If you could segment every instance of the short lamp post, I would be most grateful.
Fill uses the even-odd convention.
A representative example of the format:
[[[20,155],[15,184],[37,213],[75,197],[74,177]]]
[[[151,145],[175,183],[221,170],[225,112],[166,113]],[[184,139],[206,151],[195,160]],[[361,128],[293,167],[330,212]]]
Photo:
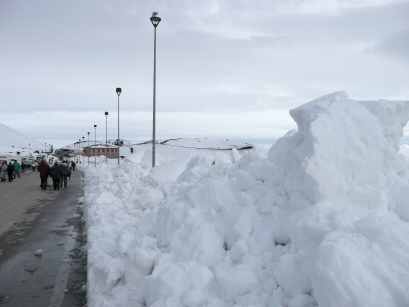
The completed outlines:
[[[108,150],[107,135],[107,118],[109,114],[106,110],[105,114],[106,118],[106,148],[105,153],[106,161],[107,163]]]
[[[120,163],[120,124],[119,109],[119,97],[122,91],[121,88],[116,88],[116,92],[118,97],[118,138],[117,142],[118,148],[118,166]]]
[[[96,131],[97,125],[94,125],[95,133],[95,144],[94,149],[95,163],[95,168],[96,166]]]
[[[162,19],[158,16],[158,12],[153,12],[152,16],[150,19],[154,27],[154,68],[153,89],[153,130],[152,151],[152,167],[155,167],[155,158],[156,130],[156,29],[161,20]]]
[[[87,132],[88,136],[88,146],[87,150],[88,162],[88,166],[89,164],[90,153],[90,149],[89,140],[90,132]]]

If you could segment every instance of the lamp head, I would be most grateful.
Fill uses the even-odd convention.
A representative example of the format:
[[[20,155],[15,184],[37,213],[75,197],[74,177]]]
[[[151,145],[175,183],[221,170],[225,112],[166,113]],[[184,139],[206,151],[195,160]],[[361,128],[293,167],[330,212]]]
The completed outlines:
[[[94,128],[98,127],[96,126],[98,125],[94,125]]]
[[[155,28],[157,27],[161,20],[162,19],[158,16],[158,12],[153,12],[152,17],[150,19],[152,23]]]
[[[120,95],[122,91],[121,92],[121,88],[116,88],[116,92],[118,96]]]
[[[109,114],[106,110],[105,115],[106,116],[110,115]]]

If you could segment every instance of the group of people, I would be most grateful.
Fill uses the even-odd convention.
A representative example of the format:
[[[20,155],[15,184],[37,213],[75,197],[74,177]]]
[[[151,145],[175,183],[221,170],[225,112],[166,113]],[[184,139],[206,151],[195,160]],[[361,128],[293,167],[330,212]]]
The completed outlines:
[[[53,186],[54,190],[59,190],[64,184],[64,188],[67,188],[67,182],[71,175],[71,170],[69,169],[76,170],[73,168],[71,163],[70,167],[66,160],[63,161],[59,164],[57,160],[52,167],[49,166],[46,160],[42,159],[37,169],[40,173],[41,185],[40,185],[42,190],[47,190],[47,180],[50,176],[53,180]]]
[[[1,161],[1,182],[6,182],[7,177],[8,178],[8,182],[12,182],[16,177],[20,178],[22,170],[21,164],[16,161],[12,164],[10,161],[7,165],[7,161],[3,161],[2,163]]]

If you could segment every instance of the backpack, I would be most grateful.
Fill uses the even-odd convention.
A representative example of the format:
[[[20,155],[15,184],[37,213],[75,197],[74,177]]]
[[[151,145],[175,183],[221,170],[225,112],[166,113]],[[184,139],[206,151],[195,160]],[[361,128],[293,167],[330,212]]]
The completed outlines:
[[[70,176],[71,174],[71,173],[66,165],[61,165],[62,174],[65,175]]]

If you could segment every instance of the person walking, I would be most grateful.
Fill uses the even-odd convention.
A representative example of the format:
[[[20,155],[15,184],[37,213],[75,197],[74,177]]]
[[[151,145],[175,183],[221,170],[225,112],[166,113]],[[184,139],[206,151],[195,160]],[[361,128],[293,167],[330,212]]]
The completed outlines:
[[[41,189],[43,190],[47,190],[47,179],[49,175],[49,170],[47,166],[45,159],[41,160],[40,164],[37,169],[38,169],[38,172],[40,172],[41,185]]]
[[[8,177],[8,181],[11,182],[13,181],[13,178],[14,168],[11,162],[9,162],[7,169]]]
[[[16,175],[19,179],[20,178],[21,166],[18,162],[19,161],[15,161],[13,166],[14,168],[14,179],[16,179]]]
[[[62,171],[60,166],[58,163],[58,161],[56,161],[54,165],[54,166],[51,167],[51,176],[53,180],[53,186],[54,190],[59,190],[60,186],[60,183],[62,175]]]
[[[1,182],[6,182],[7,174],[7,163],[3,161],[1,165]]]
[[[46,165],[47,171],[48,169],[48,174],[52,173],[51,172],[51,169],[47,161],[47,160],[44,159]],[[47,187],[51,187],[52,186],[48,184],[48,176],[46,180],[46,185]]]
[[[61,165],[62,176],[60,184],[60,187],[62,187],[64,183],[64,189],[65,188],[67,188],[67,178],[70,177],[71,173],[68,167],[67,161],[63,161],[63,163]]]

